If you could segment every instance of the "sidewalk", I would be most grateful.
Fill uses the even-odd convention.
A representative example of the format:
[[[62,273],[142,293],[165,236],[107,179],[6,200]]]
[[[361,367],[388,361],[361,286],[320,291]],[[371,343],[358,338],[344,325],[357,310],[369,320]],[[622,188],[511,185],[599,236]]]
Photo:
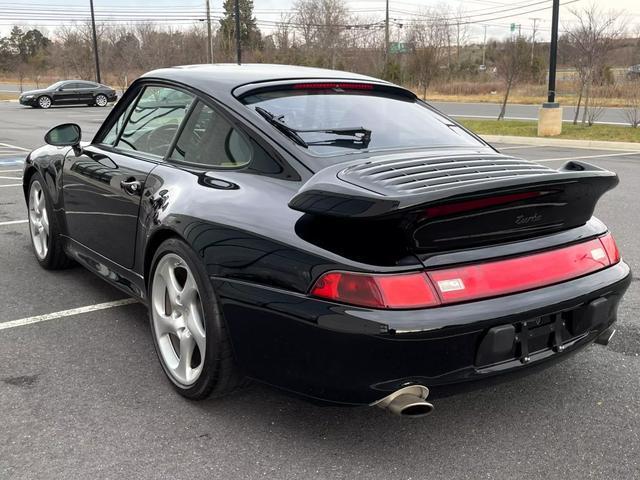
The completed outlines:
[[[561,139],[542,137],[526,137],[495,135],[481,135],[482,138],[489,143],[496,143],[553,147],[577,148],[607,150],[616,150],[634,152],[640,153],[640,143],[630,142],[591,141],[589,140],[565,139]]]

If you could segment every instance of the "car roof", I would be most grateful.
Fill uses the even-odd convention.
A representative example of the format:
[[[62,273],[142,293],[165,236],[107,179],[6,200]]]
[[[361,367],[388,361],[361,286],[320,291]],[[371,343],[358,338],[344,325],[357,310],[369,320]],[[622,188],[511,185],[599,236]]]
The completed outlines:
[[[150,71],[141,77],[167,80],[181,83],[190,86],[215,97],[222,97],[231,96],[234,89],[243,85],[273,81],[292,80],[331,79],[366,81],[381,83],[388,83],[379,79],[359,74],[342,71],[318,68],[272,64],[203,64],[197,65],[178,66]]]

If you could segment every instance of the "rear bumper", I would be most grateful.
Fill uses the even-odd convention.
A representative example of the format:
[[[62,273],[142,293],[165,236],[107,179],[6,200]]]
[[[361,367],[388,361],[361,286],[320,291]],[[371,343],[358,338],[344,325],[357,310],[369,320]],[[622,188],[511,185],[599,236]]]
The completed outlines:
[[[630,269],[623,261],[613,266],[590,275],[552,286],[497,298],[430,309],[399,311],[384,311],[345,306],[265,287],[224,279],[211,279],[220,298],[238,364],[251,377],[300,394],[331,402],[351,404],[369,404],[409,383],[425,384],[436,396],[464,383],[474,387],[505,374],[529,373],[534,367],[549,364],[589,344],[615,321],[618,304],[630,282]],[[514,341],[510,352],[493,339],[485,340],[490,329],[497,326],[512,326],[517,337],[530,336],[527,346],[523,347],[521,337]],[[522,331],[526,322],[529,333]],[[598,305],[595,313],[590,305]]]

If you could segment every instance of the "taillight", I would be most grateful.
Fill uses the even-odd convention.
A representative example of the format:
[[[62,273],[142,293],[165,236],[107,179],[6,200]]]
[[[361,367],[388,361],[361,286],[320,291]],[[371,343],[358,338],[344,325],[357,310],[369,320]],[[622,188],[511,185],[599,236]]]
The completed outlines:
[[[438,305],[439,301],[425,273],[417,273],[393,275],[372,275],[342,272],[330,272],[321,276],[316,282],[311,291],[311,295],[349,304],[377,308],[395,309],[428,307]]]
[[[619,250],[615,241],[612,235],[609,233],[599,239],[601,241],[608,256],[609,260],[612,265],[618,263],[621,258]]]
[[[608,234],[600,238],[557,249],[524,256],[476,264],[408,274],[377,275],[343,272],[328,272],[318,279],[311,290],[311,295],[343,303],[367,307],[387,309],[401,309],[429,307],[503,295],[548,286],[592,273],[619,262],[620,254],[612,236]]]
[[[519,257],[474,265],[451,268],[428,272],[429,277],[436,287],[443,303],[451,303],[507,294],[536,288],[561,282],[597,271],[611,265],[607,254],[600,239],[590,241],[550,251]]]

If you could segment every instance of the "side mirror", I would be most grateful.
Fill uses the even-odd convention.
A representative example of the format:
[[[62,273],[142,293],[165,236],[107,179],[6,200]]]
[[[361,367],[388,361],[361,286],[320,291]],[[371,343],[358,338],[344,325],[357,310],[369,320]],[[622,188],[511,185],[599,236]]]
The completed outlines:
[[[81,129],[77,124],[71,123],[65,123],[52,128],[46,133],[44,139],[47,144],[55,146],[75,146],[79,144],[81,140]]]
[[[46,133],[44,139],[47,144],[55,146],[69,146],[74,148],[74,152],[78,155],[82,152],[79,145],[81,140],[81,128],[77,124],[71,123],[65,123],[52,128]]]

